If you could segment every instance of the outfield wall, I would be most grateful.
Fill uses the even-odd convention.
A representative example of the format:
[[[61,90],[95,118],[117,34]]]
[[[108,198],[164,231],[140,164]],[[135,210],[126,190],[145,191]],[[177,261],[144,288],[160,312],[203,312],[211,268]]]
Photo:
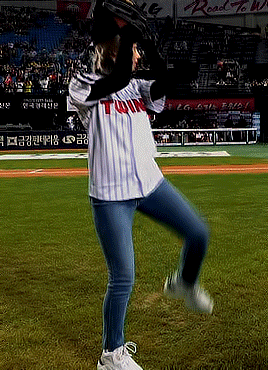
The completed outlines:
[[[51,149],[86,149],[88,146],[88,136],[86,132],[53,131],[27,131],[17,132],[6,132],[0,133],[0,150],[28,150]]]
[[[186,118],[193,118],[199,122],[199,128],[212,127],[218,128],[233,127],[237,128],[250,127],[256,127],[256,120],[254,116],[258,115],[258,139],[263,142],[267,141],[268,121],[268,115],[266,107],[267,103],[267,95],[258,93],[258,99],[251,96],[241,98],[237,97],[229,98],[211,98],[195,99],[191,98],[177,99],[167,99],[164,112],[157,116],[157,126],[152,128],[159,128],[167,126],[177,128],[183,128],[187,126],[179,124]],[[16,131],[16,135],[23,135],[27,132],[32,135],[39,132],[66,132],[69,128],[68,117],[76,112],[68,111],[66,96],[56,95],[46,95],[6,94],[0,96],[0,111],[1,115],[0,130],[0,135],[3,139],[0,144],[0,148],[6,147],[5,140],[6,134]],[[78,122],[74,131],[81,131],[81,123]],[[227,126],[226,121],[228,118],[232,120],[233,125]],[[202,119],[209,120],[210,124],[203,124]],[[25,140],[25,146],[32,146]],[[190,124],[190,128],[197,128]],[[240,121],[245,122],[242,125]]]
[[[157,146],[170,146],[217,145],[244,144],[244,145],[255,144],[257,141],[257,128],[242,128],[240,129],[198,129],[194,130],[186,129],[182,130],[178,129],[153,130],[154,138]],[[0,150],[28,150],[51,149],[87,149],[88,145],[88,134],[84,131],[80,132],[76,131],[33,131],[23,132],[6,132],[0,133]]]

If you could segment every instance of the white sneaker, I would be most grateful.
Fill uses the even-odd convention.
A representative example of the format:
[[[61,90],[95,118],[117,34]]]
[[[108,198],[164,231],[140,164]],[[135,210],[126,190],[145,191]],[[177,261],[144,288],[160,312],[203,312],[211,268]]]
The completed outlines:
[[[132,359],[132,355],[128,352],[136,353],[136,344],[132,342],[129,342],[124,345],[114,350],[113,352],[103,351],[102,355],[97,365],[97,370],[144,370]]]
[[[197,283],[192,286],[187,284],[183,280],[178,274],[178,272],[176,272],[169,276],[166,280],[164,287],[164,294],[170,298],[176,299],[180,298],[184,299],[186,305],[190,310],[211,314],[213,310],[213,301],[205,291],[200,287],[198,283]]]

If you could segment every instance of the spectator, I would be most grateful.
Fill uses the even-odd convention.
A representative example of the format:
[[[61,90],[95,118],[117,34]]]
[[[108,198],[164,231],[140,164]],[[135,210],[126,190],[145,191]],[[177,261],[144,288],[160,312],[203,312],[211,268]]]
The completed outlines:
[[[24,83],[22,79],[20,77],[17,83],[17,92],[19,93],[23,93],[24,89]]]
[[[68,128],[70,131],[74,131],[75,129],[75,114],[72,115],[67,118],[67,124]]]
[[[25,82],[24,91],[26,94],[30,94],[32,91],[32,82],[29,80],[28,80]]]
[[[233,128],[234,126],[233,122],[230,116],[229,115],[225,123],[225,127],[228,128]]]

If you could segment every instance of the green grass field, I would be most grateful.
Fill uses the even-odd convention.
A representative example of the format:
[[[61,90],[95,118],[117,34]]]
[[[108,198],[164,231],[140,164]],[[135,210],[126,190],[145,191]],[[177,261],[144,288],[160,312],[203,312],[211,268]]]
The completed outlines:
[[[168,176],[169,180],[183,192],[208,220],[211,230],[211,242],[201,275],[201,282],[215,299],[214,313],[210,316],[188,312],[180,302],[166,299],[162,293],[165,277],[176,267],[182,243],[171,231],[140,214],[136,214],[133,232],[136,254],[136,282],[128,312],[126,327],[126,340],[138,343],[138,352],[135,358],[144,370],[243,369],[268,370],[267,321],[268,233],[267,229],[268,209],[268,174],[235,174],[231,175]],[[0,370],[94,370],[101,351],[102,303],[106,288],[107,274],[105,263],[95,233],[87,193],[87,177],[67,178],[24,178],[0,179],[1,192],[0,207]],[[258,163],[268,160],[268,146],[223,149],[233,151],[231,157],[219,158],[195,158],[161,159],[161,165],[176,164],[198,164],[239,163]],[[0,168],[84,167],[87,163],[83,160],[33,161],[0,161]]]

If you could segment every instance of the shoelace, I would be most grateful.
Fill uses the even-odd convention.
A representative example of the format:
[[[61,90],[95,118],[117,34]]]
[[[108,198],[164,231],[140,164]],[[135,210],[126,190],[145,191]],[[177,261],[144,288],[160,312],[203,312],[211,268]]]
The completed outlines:
[[[131,358],[133,353],[134,354],[135,354],[137,349],[137,345],[135,343],[131,342],[128,342],[123,345],[122,351],[119,356],[119,357],[123,363],[128,364],[130,356]]]
[[[128,352],[132,352],[130,353],[135,354],[137,350],[137,345],[133,342],[127,342],[123,347],[123,354],[126,351],[129,356],[133,356]]]

